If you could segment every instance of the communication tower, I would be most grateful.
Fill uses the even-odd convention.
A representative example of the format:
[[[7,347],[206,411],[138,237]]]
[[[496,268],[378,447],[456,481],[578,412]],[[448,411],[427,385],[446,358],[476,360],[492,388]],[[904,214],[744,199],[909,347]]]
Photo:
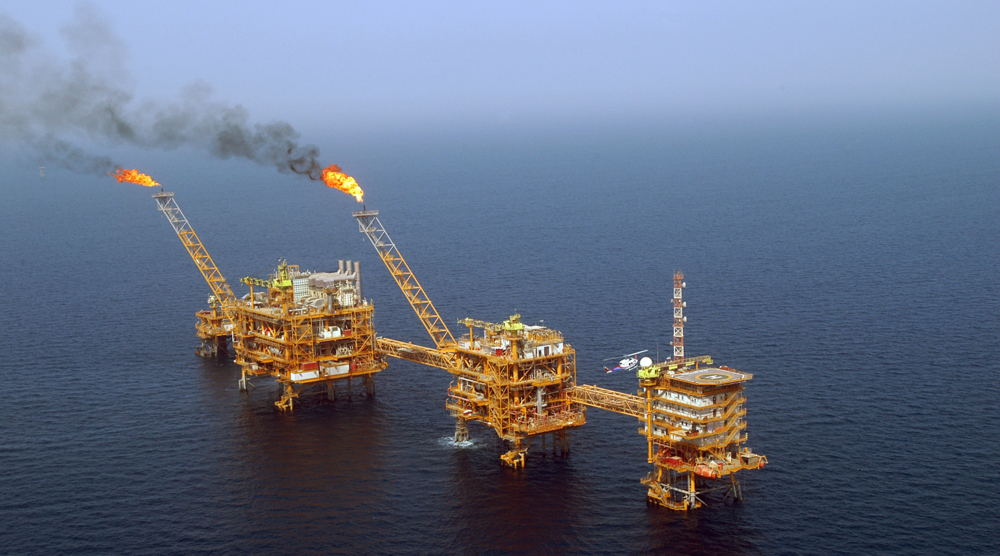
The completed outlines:
[[[684,325],[686,318],[683,314],[683,310],[686,305],[683,301],[683,290],[687,284],[683,281],[684,275],[679,271],[674,274],[673,299],[673,359],[679,362],[684,361]]]

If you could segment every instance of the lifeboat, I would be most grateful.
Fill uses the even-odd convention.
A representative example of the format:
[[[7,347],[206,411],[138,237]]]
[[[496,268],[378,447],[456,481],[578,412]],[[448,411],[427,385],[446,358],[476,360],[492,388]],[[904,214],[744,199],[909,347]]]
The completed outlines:
[[[714,479],[719,477],[717,469],[704,464],[699,464],[695,466],[694,473],[700,476]]]

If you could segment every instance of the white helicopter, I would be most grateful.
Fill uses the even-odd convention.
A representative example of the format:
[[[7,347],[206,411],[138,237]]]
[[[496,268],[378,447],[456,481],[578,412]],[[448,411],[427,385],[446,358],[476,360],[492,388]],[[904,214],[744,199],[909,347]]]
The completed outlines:
[[[610,373],[622,370],[633,370],[639,366],[639,359],[635,356],[649,351],[648,349],[623,355],[619,362],[619,365],[610,369],[605,366],[604,369],[607,373]],[[603,360],[608,361],[618,359],[617,357],[609,358]]]

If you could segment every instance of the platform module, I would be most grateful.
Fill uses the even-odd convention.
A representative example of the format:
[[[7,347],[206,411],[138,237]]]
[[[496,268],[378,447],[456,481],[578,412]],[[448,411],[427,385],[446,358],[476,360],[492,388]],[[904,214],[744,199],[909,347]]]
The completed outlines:
[[[374,306],[361,296],[360,264],[341,260],[336,272],[302,272],[297,265],[281,264],[268,279],[246,277],[241,281],[250,287],[250,293],[240,298],[236,296],[177,204],[173,193],[161,192],[152,195],[213,292],[208,299],[209,309],[198,312],[197,332],[202,342],[195,352],[206,357],[226,357],[231,343],[242,372],[239,387],[244,391],[254,376],[272,376],[281,384],[282,394],[276,405],[282,409],[292,409],[296,398],[307,388],[317,388],[329,397],[335,396],[334,382],[361,379],[368,394],[374,393],[373,375],[386,367],[386,361],[376,347],[376,335],[372,322]]]
[[[291,409],[294,400],[305,387],[324,386],[329,397],[333,397],[334,381],[361,378],[369,395],[375,390],[372,375],[386,368],[386,361],[376,348],[376,337],[372,320],[374,307],[361,296],[360,263],[340,260],[337,272],[302,272],[297,265],[282,263],[269,279],[248,277],[241,280],[252,290],[236,304],[237,321],[234,338],[236,361],[244,369],[241,387],[246,388],[246,377],[265,374],[277,377],[284,387],[282,397],[276,404],[283,409]]]
[[[589,385],[576,386],[570,396],[581,404],[637,418],[642,423],[638,431],[647,439],[647,461],[655,467],[640,483],[648,487],[647,499],[652,503],[676,510],[689,510],[701,507],[705,503],[704,494],[715,491],[725,491],[725,496],[742,499],[741,486],[735,475],[739,471],[762,468],[767,462],[767,457],[752,452],[747,446],[744,388],[753,375],[723,366],[716,366],[710,356],[684,357],[684,339],[683,290],[686,286],[683,274],[674,273],[673,303],[673,357],[658,364],[646,358],[637,372],[639,387],[637,394],[633,395]]]
[[[576,386],[576,353],[559,332],[544,327],[524,325],[517,313],[501,324],[466,318],[458,322],[469,332],[456,340],[379,220],[379,211],[364,211],[352,213],[358,221],[360,231],[368,237],[435,344],[433,348],[386,338],[378,339],[378,348],[387,355],[444,369],[457,377],[449,388],[446,407],[456,419],[456,441],[468,440],[468,421],[476,421],[491,427],[510,449],[500,457],[504,463],[513,467],[522,467],[529,447],[536,438],[552,437],[553,447],[563,451],[569,450],[565,431],[586,423],[585,407],[573,401],[567,393]]]

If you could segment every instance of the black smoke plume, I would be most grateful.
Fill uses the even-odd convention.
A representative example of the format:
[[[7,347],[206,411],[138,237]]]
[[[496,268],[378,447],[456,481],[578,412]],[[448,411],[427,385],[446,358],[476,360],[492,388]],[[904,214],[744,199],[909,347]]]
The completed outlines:
[[[82,173],[108,173],[116,166],[109,157],[92,154],[76,143],[88,143],[100,146],[131,145],[154,149],[174,149],[184,146],[200,149],[220,158],[243,158],[287,172],[307,175],[314,180],[322,179],[318,147],[299,144],[299,133],[287,122],[252,123],[245,108],[211,101],[211,89],[204,83],[191,84],[175,102],[136,102],[127,87],[130,78],[124,64],[124,45],[114,34],[104,15],[91,6],[83,5],[76,9],[74,18],[59,30],[74,58],[68,61],[56,59],[15,20],[0,13],[0,139],[29,146],[49,163]]]

